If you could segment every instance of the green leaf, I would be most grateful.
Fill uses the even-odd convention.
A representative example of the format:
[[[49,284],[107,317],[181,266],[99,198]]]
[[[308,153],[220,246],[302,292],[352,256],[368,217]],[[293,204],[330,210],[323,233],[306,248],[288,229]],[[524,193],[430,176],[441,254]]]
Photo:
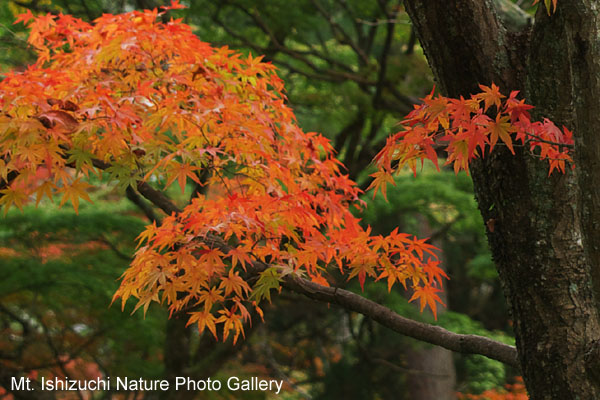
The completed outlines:
[[[279,289],[281,280],[279,273],[275,267],[272,267],[267,269],[261,273],[259,278],[253,289],[252,294],[250,298],[254,299],[258,302],[265,298],[271,303],[270,291],[273,289]]]
[[[113,163],[110,167],[105,170],[110,175],[110,179],[117,181],[117,185],[119,189],[124,190],[129,186],[136,187],[138,179],[140,178],[137,173],[130,168],[118,163]]]
[[[82,167],[86,166],[87,167],[93,167],[92,160],[92,154],[80,148],[74,148],[69,151],[69,158],[67,159],[67,163],[75,163],[75,167],[77,171],[82,171]]]

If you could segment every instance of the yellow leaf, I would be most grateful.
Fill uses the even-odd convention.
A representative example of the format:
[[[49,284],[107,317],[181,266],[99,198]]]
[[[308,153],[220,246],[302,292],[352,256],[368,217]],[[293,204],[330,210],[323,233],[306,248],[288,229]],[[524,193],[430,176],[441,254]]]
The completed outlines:
[[[22,212],[22,207],[24,203],[25,203],[27,199],[27,195],[23,191],[16,189],[10,188],[0,190],[0,194],[3,194],[0,198],[0,204],[5,205],[4,215],[6,215],[9,209],[13,205],[17,206]]]
[[[68,200],[70,200],[77,215],[78,214],[79,200],[81,198],[91,203],[92,202],[89,196],[86,191],[91,186],[85,182],[82,182],[79,178],[72,182],[68,185],[64,186],[57,191],[64,193],[60,205],[61,207]]]
[[[53,201],[52,194],[52,190],[57,188],[56,187],[51,181],[44,181],[36,190],[36,207],[38,206],[40,202],[44,195],[50,199],[52,201]]]

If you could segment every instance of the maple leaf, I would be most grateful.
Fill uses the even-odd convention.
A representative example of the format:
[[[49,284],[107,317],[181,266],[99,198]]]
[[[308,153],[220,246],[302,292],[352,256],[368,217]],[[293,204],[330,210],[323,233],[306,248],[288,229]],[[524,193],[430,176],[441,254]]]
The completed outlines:
[[[201,291],[199,298],[199,302],[204,303],[204,309],[209,313],[212,308],[213,304],[222,302],[226,298],[222,294],[222,289],[216,288],[209,288],[211,289]]]
[[[26,26],[31,20],[35,19],[35,17],[32,13],[30,9],[27,9],[25,13],[23,13],[19,14],[13,23],[14,24],[18,24],[19,22],[23,22]]]
[[[357,276],[362,290],[364,291],[364,284],[367,276],[376,276],[375,270],[373,265],[368,264],[364,263],[362,263],[353,266],[349,275],[349,279],[353,277]]]
[[[81,178],[77,178],[76,180],[56,190],[63,195],[60,204],[60,206],[64,205],[66,201],[71,201],[76,214],[78,214],[79,200],[81,198],[91,203],[93,203],[86,190],[92,186],[85,182],[81,181]]]
[[[237,263],[239,262],[243,269],[245,270],[245,268],[246,264],[250,264],[252,261],[248,253],[245,251],[239,248],[232,248],[227,254],[227,256],[231,257],[231,261],[232,267],[236,267]]]
[[[435,319],[437,320],[437,309],[436,303],[444,304],[440,298],[437,294],[442,290],[427,285],[425,286],[418,286],[414,288],[414,292],[408,302],[419,299],[421,313],[426,305],[430,308],[433,314]]]
[[[202,184],[201,183],[197,175],[198,167],[184,163],[172,163],[169,173],[170,176],[165,186],[168,187],[177,179],[179,185],[181,190],[182,194],[185,192],[186,183],[188,177],[198,184]]]
[[[276,268],[271,267],[261,273],[258,280],[252,289],[251,299],[255,299],[259,303],[264,297],[271,303],[271,297],[270,292],[274,289],[279,289],[280,287],[281,278],[279,273]]]
[[[398,282],[402,283],[406,288],[405,283],[407,277],[407,273],[400,268],[395,267],[390,261],[388,257],[382,257],[380,263],[384,269],[381,273],[377,278],[377,282],[381,279],[387,278],[388,292],[390,292],[395,283]]]
[[[149,242],[156,236],[159,232],[158,228],[156,224],[156,221],[152,221],[152,224],[146,226],[145,230],[139,234],[137,238],[136,237],[136,241],[138,241],[138,248],[141,246],[144,241]]]
[[[374,173],[369,176],[374,178],[367,190],[374,189],[373,199],[379,190],[381,192],[387,201],[387,184],[389,183],[395,186],[395,182],[391,174],[383,170]]]
[[[190,317],[187,322],[186,326],[196,323],[198,327],[198,333],[201,334],[207,327],[212,334],[215,339],[218,339],[216,324],[216,318],[211,313],[207,311],[202,312],[196,312],[190,313]]]
[[[448,105],[449,101],[446,97],[439,96],[435,98],[428,98],[424,99],[424,103],[427,107],[425,111],[429,118],[433,123],[439,123],[443,128],[447,129],[449,128],[448,109]],[[433,89],[430,95],[430,97],[433,93]]]
[[[123,190],[130,186],[135,187],[137,180],[135,176],[133,175],[131,170],[124,165],[115,163],[105,170],[105,171],[109,176],[111,180],[116,181],[119,188]]]
[[[221,277],[221,283],[219,287],[224,289],[226,296],[232,293],[234,293],[240,297],[249,292],[250,288],[246,282],[240,277],[238,272],[233,272],[233,269],[230,269],[227,277]]]
[[[52,191],[57,188],[56,187],[56,186],[53,182],[49,181],[44,181],[36,190],[36,207],[38,206],[40,202],[44,195],[53,201],[52,195]]]
[[[207,249],[198,251],[200,255],[199,260],[200,263],[204,263],[207,272],[209,276],[219,272],[223,269],[225,265],[222,259],[225,254],[218,249]],[[168,239],[167,244],[169,241],[173,241]]]
[[[229,310],[218,310],[222,315],[214,322],[219,323],[223,323],[223,340],[226,341],[232,329],[235,333],[234,334],[233,342],[234,346],[240,334],[244,335],[242,322],[240,316],[234,313]]]
[[[13,205],[17,206],[22,211],[23,204],[27,201],[27,197],[25,193],[21,190],[14,188],[8,188],[0,190],[1,197],[0,198],[0,203],[5,207],[4,212],[5,217],[10,207]]]
[[[479,85],[480,89],[484,92],[480,94],[477,97],[484,101],[484,112],[486,112],[491,105],[495,105],[497,109],[500,109],[501,101],[505,96],[500,93],[499,87],[492,83],[491,88],[483,85]]]
[[[77,147],[69,150],[69,156],[66,163],[75,163],[75,167],[78,171],[82,171],[87,177],[87,171],[93,167],[93,155],[87,151]]]
[[[544,4],[548,14],[549,15],[556,12],[557,5],[557,1],[559,0],[544,0]],[[535,1],[531,4],[533,5],[537,4],[540,0],[533,0]],[[551,11],[551,4],[552,6],[552,12]]]
[[[158,292],[155,290],[150,290],[152,291],[147,291],[141,296],[140,297],[132,312],[132,314],[136,312],[138,309],[143,308],[143,312],[144,318],[146,315],[150,305],[153,301],[157,301],[159,300],[158,296]]]
[[[493,149],[499,137],[509,149],[513,155],[515,154],[512,143],[511,134],[516,131],[516,128],[509,122],[510,118],[509,116],[502,116],[501,114],[497,114],[495,121],[490,121],[487,125],[487,129],[489,129],[490,135],[490,151]]]
[[[531,105],[526,104],[524,99],[519,100],[515,99],[519,92],[517,91],[512,91],[509,97],[506,101],[506,111],[510,114],[511,120],[514,124],[521,119],[521,116],[523,116],[524,120],[529,120],[530,116],[528,111],[535,108]]]

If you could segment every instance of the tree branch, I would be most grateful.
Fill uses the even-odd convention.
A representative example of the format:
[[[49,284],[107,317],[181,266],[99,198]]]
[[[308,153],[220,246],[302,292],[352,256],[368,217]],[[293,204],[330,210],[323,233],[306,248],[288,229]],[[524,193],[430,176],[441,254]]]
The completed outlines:
[[[143,199],[139,195],[131,186],[128,186],[126,190],[126,195],[129,200],[138,207],[151,222],[156,222],[158,226],[161,222],[160,219],[149,204],[145,203]]]
[[[319,2],[318,0],[311,0],[311,2],[322,16],[326,19],[330,26],[333,36],[336,37],[336,32],[341,36],[339,41],[341,44],[345,44],[351,47],[358,57],[359,63],[362,65],[367,65],[369,61],[367,56],[363,50],[355,43],[347,32],[343,29],[341,25],[336,22],[331,14],[329,14]]]
[[[504,363],[518,369],[520,368],[515,347],[498,342],[483,336],[458,334],[440,327],[412,320],[401,316],[388,308],[354,293],[343,289],[327,287],[296,277],[289,275],[283,278],[283,286],[298,293],[302,294],[314,300],[337,304],[346,309],[363,314],[398,333],[432,344],[437,345],[456,352],[468,354],[479,354]]]
[[[353,72],[344,67],[345,71],[341,71],[331,68],[322,68],[317,65],[302,53],[271,40],[277,50],[301,62],[317,74],[317,79],[324,79],[318,76],[326,76],[330,78],[325,80],[339,81],[352,80],[358,84],[371,85],[375,85],[377,82],[367,79],[369,78]],[[212,16],[212,20],[226,31],[228,34],[237,39],[244,45],[249,47],[262,54],[270,52],[268,48],[262,47],[252,42],[245,36],[235,32],[231,27],[219,19],[218,13]],[[319,55],[317,56],[330,64],[334,63],[332,59],[328,60]],[[336,61],[334,65],[340,65]],[[282,64],[279,60],[278,64]],[[296,72],[300,72],[298,69]]]
[[[326,287],[292,275],[288,275],[282,278],[284,287],[295,292],[302,294],[314,300],[337,304],[349,310],[360,313],[401,334],[457,352],[469,354],[479,354],[504,363],[518,369],[520,368],[515,347],[504,344],[482,336],[457,334],[439,327],[415,321],[401,316],[388,308],[354,293],[338,288]],[[173,204],[160,192],[152,188],[145,183],[139,183],[138,187],[140,193],[164,211],[168,213],[177,212],[178,208]],[[208,236],[205,240],[210,245],[217,247],[227,254],[231,248],[219,238],[214,236]],[[252,267],[258,272],[264,271],[270,266],[259,262],[253,262]]]
[[[376,87],[376,91],[373,99],[373,103],[376,108],[381,98],[386,75],[387,65],[388,58],[393,40],[395,24],[387,24],[386,36],[383,49],[380,56],[379,63],[379,70]],[[390,16],[391,18],[395,18],[398,11],[396,10]]]
[[[165,195],[162,192],[155,189],[150,185],[145,182],[140,181],[137,185],[138,190],[143,197],[144,197],[166,213],[167,215],[178,214],[183,211],[178,207]]]
[[[337,304],[348,310],[360,313],[401,334],[457,352],[469,354],[479,354],[504,363],[518,369],[520,368],[517,358],[517,352],[514,346],[507,345],[482,336],[457,334],[440,327],[419,322],[403,317],[388,308],[354,293],[343,289],[323,286],[293,275],[282,276],[282,286],[288,289],[318,301]],[[180,213],[182,210],[160,191],[145,182],[140,181],[137,185],[138,190],[142,196],[169,215]],[[202,240],[208,245],[215,247],[228,254],[232,248],[219,237],[208,233]],[[256,260],[251,266],[254,272],[258,274],[271,266]],[[94,160],[92,165],[105,170],[109,165],[101,161]]]

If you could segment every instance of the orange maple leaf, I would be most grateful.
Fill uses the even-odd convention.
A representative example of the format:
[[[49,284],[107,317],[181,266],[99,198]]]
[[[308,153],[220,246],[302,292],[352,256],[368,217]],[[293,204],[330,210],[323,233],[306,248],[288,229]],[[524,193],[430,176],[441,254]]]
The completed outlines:
[[[437,312],[436,303],[439,303],[445,306],[440,297],[436,294],[442,291],[441,290],[428,285],[424,286],[418,286],[414,288],[414,292],[409,301],[419,299],[421,313],[426,305],[430,308],[433,314],[435,319],[437,320]]]

